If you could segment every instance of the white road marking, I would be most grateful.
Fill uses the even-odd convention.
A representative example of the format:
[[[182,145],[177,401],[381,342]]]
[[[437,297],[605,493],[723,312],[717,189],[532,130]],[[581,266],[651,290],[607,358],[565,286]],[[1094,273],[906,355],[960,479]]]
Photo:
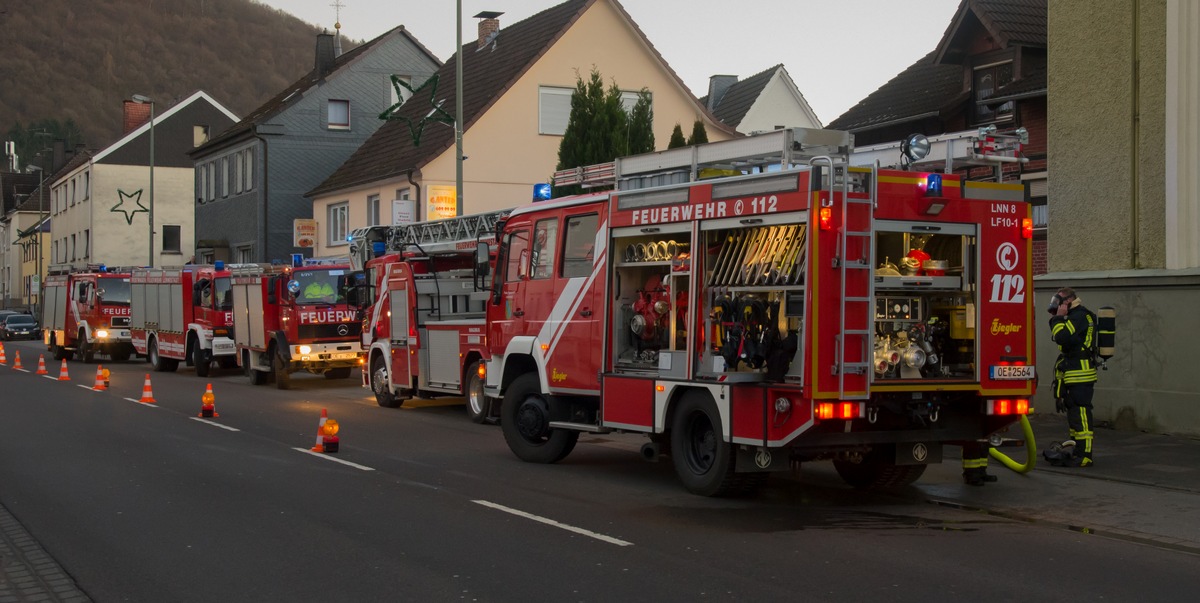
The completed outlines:
[[[16,370],[27,373],[31,372],[27,369],[22,368],[18,368],[14,370]]]
[[[375,469],[370,467],[346,461],[321,453],[316,453],[308,449],[296,447],[294,450],[299,451],[326,460],[342,464],[362,470],[367,471],[374,471]]]
[[[42,375],[43,378],[46,378],[51,380],[58,381],[58,378],[50,375]]]
[[[157,408],[156,404],[143,403],[139,400],[130,398],[124,398],[124,399],[135,403],[140,406],[153,408]]]
[[[91,391],[100,391],[98,390],[94,390],[94,386],[88,386],[80,384],[77,384],[77,388],[78,387]]]
[[[484,500],[473,500],[472,502],[548,525],[586,536],[612,544],[619,546],[633,546],[633,543],[622,540],[566,524],[550,519],[528,513]]]
[[[190,417],[192,420],[207,424],[223,429],[236,432],[240,431],[239,429],[231,427],[208,420],[203,418],[197,417]]]

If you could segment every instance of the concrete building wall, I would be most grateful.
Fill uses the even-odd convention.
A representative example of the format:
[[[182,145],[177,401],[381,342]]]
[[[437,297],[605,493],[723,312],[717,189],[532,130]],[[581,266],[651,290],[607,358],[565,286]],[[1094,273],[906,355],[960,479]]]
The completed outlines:
[[[91,263],[101,263],[112,266],[145,266],[150,259],[148,211],[140,211],[136,201],[128,197],[122,198],[118,191],[130,194],[141,189],[140,204],[149,210],[149,171],[147,166],[107,165],[93,165],[93,189],[90,202],[80,204],[65,214],[62,220],[54,222],[54,236],[61,241],[76,235],[74,262],[69,256],[64,261],[78,267]],[[155,231],[154,266],[180,265],[188,261],[194,253],[193,212],[192,196],[194,173],[192,168],[156,168],[154,174],[154,197]],[[162,232],[167,225],[180,226],[180,251],[164,253]]]

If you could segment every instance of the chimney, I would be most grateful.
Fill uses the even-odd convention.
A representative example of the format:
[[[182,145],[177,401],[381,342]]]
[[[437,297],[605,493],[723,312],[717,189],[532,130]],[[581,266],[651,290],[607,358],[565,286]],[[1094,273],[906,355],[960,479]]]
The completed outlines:
[[[478,44],[477,49],[481,49],[491,43],[498,33],[500,28],[500,24],[498,18],[504,12],[484,11],[474,16],[474,18],[481,19],[478,24]]]
[[[334,35],[323,32],[317,35],[315,59],[315,63],[314,67],[318,72],[319,75],[323,76],[331,72],[336,59]]]
[[[66,164],[66,140],[61,138],[55,138],[52,144],[52,164],[48,176],[60,169]]]
[[[716,108],[729,88],[738,81],[737,75],[714,75],[710,77],[710,82],[708,92],[707,108],[711,111]]]
[[[149,120],[150,112],[150,105],[140,103],[130,100],[123,101],[123,134],[127,134]]]

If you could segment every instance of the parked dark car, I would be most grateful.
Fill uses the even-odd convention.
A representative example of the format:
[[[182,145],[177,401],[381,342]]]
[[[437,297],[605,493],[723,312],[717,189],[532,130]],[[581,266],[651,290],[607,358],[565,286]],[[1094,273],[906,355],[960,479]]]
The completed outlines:
[[[8,314],[0,317],[0,339],[6,340],[23,339],[36,339],[40,338],[40,331],[38,323],[33,316],[25,314]]]

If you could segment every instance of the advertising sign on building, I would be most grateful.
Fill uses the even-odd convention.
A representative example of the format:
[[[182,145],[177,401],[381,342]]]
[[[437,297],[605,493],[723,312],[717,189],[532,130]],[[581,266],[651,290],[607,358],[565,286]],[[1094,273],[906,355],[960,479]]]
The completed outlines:
[[[417,217],[416,213],[417,209],[415,200],[405,199],[397,199],[392,201],[392,225],[403,225],[410,224],[417,221]]]
[[[457,209],[456,196],[456,187],[452,185],[451,186],[439,185],[430,185],[427,187],[428,195],[428,203],[427,220],[434,220],[455,217]]]
[[[316,219],[294,219],[294,246],[302,248],[312,248],[316,246],[318,225]]]

